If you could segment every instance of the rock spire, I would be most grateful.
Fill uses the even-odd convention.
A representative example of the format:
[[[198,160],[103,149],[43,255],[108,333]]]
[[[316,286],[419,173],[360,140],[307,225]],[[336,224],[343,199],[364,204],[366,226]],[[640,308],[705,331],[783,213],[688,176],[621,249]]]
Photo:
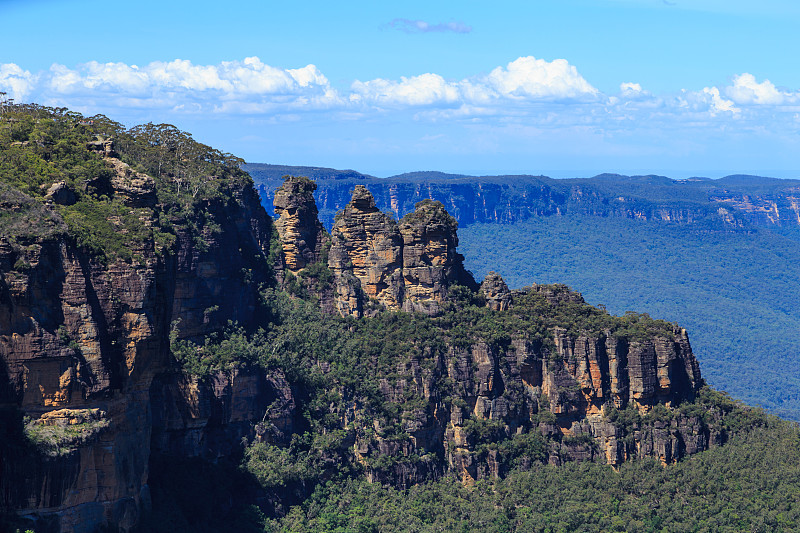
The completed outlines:
[[[297,273],[308,265],[318,262],[321,258],[327,237],[327,233],[319,221],[317,208],[312,194],[316,189],[316,184],[308,178],[300,177],[286,176],[283,185],[275,192],[274,205],[275,213],[279,218],[275,221],[275,225],[280,237],[285,268],[293,274]]]

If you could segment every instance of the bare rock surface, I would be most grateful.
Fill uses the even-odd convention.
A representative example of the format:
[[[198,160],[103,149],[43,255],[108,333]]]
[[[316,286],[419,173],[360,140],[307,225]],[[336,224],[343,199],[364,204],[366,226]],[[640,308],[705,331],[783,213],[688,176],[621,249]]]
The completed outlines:
[[[491,309],[497,311],[502,311],[507,310],[511,307],[512,301],[511,292],[506,284],[500,275],[494,271],[490,271],[481,284],[480,291],[486,300],[486,306]]]
[[[362,186],[357,186],[350,201],[337,219],[333,226],[329,265],[337,281],[337,308],[341,314],[359,314],[364,302],[357,301],[362,294],[365,299],[375,299],[391,310],[398,310],[402,307],[404,295],[402,240],[397,223],[392,217],[378,210],[371,194]],[[352,277],[360,284],[360,291],[353,289]]]
[[[307,266],[320,261],[324,244],[327,239],[327,233],[319,222],[317,208],[312,194],[316,189],[316,184],[307,178],[299,177],[287,177],[283,184],[275,193],[274,204],[275,213],[278,217],[275,224],[281,239],[284,263],[286,269],[295,274]]]

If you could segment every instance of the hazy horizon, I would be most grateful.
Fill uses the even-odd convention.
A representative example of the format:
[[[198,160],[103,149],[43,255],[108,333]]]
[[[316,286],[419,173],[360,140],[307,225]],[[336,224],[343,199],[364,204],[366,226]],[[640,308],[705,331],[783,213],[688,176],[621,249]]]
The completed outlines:
[[[516,175],[545,176],[555,179],[590,178],[603,174],[617,174],[627,176],[642,176],[647,175],[662,176],[675,180],[694,178],[701,178],[718,179],[734,175],[744,175],[791,180],[800,179],[800,170],[793,171],[775,170],[758,171],[753,169],[737,170],[716,170],[696,171],[674,170],[626,169],[600,170],[596,171],[588,170],[568,170],[538,169],[530,170],[508,169],[504,170],[487,169],[459,170],[432,168],[414,168],[402,170],[390,169],[371,169],[355,168],[351,166],[337,167],[323,164],[293,163],[277,163],[261,161],[247,161],[247,164],[265,164],[279,166],[326,168],[342,171],[350,170],[378,178],[388,178],[399,175],[417,172],[440,172],[446,174],[456,174],[479,177],[484,176],[512,176]]]
[[[800,49],[800,5],[786,0],[743,1],[585,0],[479,3],[409,1],[401,5],[360,1],[338,4],[309,0],[300,8],[284,3],[244,1],[233,7],[210,2],[142,0],[133,11],[125,4],[104,4],[101,25],[95,22],[96,5],[85,0],[0,2],[0,16],[9,21],[0,38],[0,89],[19,101],[66,107],[90,115],[102,113],[125,124],[171,123],[205,143],[252,161],[299,161],[384,175],[419,167],[459,173],[547,173],[563,177],[601,172],[720,175],[728,172],[796,176],[800,167],[800,66],[794,50]],[[35,28],[36,45],[22,46]]]

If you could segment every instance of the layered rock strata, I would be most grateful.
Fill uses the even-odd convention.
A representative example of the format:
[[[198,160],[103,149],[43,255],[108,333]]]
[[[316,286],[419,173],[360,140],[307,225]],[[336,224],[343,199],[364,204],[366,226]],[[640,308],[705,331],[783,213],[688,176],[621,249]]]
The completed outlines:
[[[340,314],[361,316],[366,299],[374,299],[390,310],[398,310],[402,308],[405,295],[405,287],[403,275],[404,258],[403,251],[403,238],[393,217],[378,210],[371,194],[362,186],[356,186],[351,199],[335,222],[331,233],[332,241],[328,264],[336,281],[336,307]]]
[[[318,219],[317,207],[314,201],[313,194],[316,189],[316,184],[307,178],[287,176],[282,186],[275,192],[274,207],[277,218],[275,225],[280,237],[284,265],[287,270],[295,274],[307,266],[320,261],[328,236]]]
[[[34,431],[56,431],[62,427],[80,428],[79,438],[63,441],[46,457],[17,449],[0,458],[2,505],[26,516],[53,515],[62,531],[92,531],[98,524],[130,532],[149,503],[149,465],[153,455],[214,461],[241,455],[242,439],[286,446],[301,429],[303,392],[278,369],[267,371],[249,362],[198,379],[170,362],[170,340],[203,340],[232,320],[246,328],[255,321],[259,285],[273,283],[268,257],[272,227],[252,188],[243,187],[224,200],[207,202],[201,210],[211,223],[199,235],[187,227],[176,227],[172,253],[158,254],[152,241],[133,251],[142,261],[99,261],[65,237],[63,220],[54,232],[21,246],[0,239],[0,386],[0,400],[10,413],[22,409]],[[370,479],[403,487],[454,471],[465,483],[503,475],[509,466],[498,444],[522,435],[547,437],[541,456],[523,456],[521,461],[601,461],[615,465],[633,457],[657,457],[667,464],[723,440],[703,418],[675,411],[661,419],[651,414],[693,399],[703,381],[684,329],[632,337],[610,331],[576,332],[557,326],[538,336],[510,329],[500,336],[457,338],[447,330],[439,343],[428,345],[422,339],[412,352],[396,359],[391,378],[381,379],[379,393],[399,414],[395,420],[383,419],[343,385],[337,393],[343,401],[329,407],[331,418],[339,420],[345,449],[329,460],[333,472],[339,460],[360,462]],[[457,252],[456,223],[439,202],[424,201],[399,222],[378,210],[370,192],[359,186],[334,226],[329,257],[325,262],[325,234],[317,220],[311,181],[290,177],[281,194],[280,263],[292,274],[331,268],[337,311],[344,315],[365,315],[371,307],[438,313],[456,284],[479,290]],[[521,308],[518,298],[541,297],[548,306],[583,304],[580,294],[549,285],[511,292],[499,276],[490,274],[479,287],[488,307],[507,316]],[[105,186],[131,206],[151,206],[149,181],[122,167]],[[627,413],[652,415],[623,423],[613,420],[609,413],[628,409]],[[401,425],[400,435],[385,432],[387,424]],[[330,373],[330,363],[318,361],[320,372]]]
[[[502,476],[508,465],[496,452],[481,445],[511,439],[521,434],[540,434],[549,440],[543,459],[554,465],[569,461],[597,461],[616,465],[633,458],[655,457],[668,464],[722,442],[720,434],[704,418],[668,409],[694,399],[702,383],[697,361],[692,353],[685,330],[677,327],[670,333],[636,341],[608,333],[572,335],[557,327],[553,333],[554,347],[517,333],[506,343],[478,341],[467,347],[452,346],[429,361],[423,354],[402,367],[401,378],[384,384],[383,392],[387,399],[401,404],[411,391],[427,399],[429,408],[408,410],[401,415],[409,440],[385,442],[380,437],[357,443],[358,454],[367,465],[377,454],[429,458],[412,465],[400,460],[390,468],[367,469],[372,479],[404,486],[451,470],[468,484],[478,479]],[[440,392],[427,384],[441,383],[443,377],[453,383],[454,403],[443,403],[436,398]],[[627,424],[616,420],[610,413],[624,410],[633,421]],[[669,413],[662,419],[654,415],[642,416],[666,408]],[[443,455],[444,465],[430,458]]]
[[[417,209],[397,223],[392,216],[378,210],[371,194],[364,186],[356,186],[350,202],[337,217],[332,230],[332,243],[328,265],[334,275],[336,287],[336,307],[340,314],[361,316],[367,304],[373,302],[391,310],[419,311],[435,315],[447,299],[448,288],[455,283],[465,285],[474,290],[477,286],[472,277],[463,267],[463,257],[456,252],[458,241],[456,234],[457,224],[439,202],[424,201],[417,204]]]
[[[399,224],[399,229],[403,239],[403,274],[406,296],[403,309],[407,311],[421,311],[434,315],[447,298],[447,289],[454,284],[461,284],[474,291],[478,288],[471,274],[463,268],[463,256],[457,253],[458,238],[456,232],[458,225],[455,219],[449,215],[440,201],[424,200],[416,204],[415,210],[402,218]]]
[[[202,207],[203,220],[215,223],[198,232],[176,224],[174,246],[159,254],[152,239],[129,251],[136,260],[100,259],[78,246],[64,231],[63,221],[59,230],[25,242],[9,243],[0,237],[0,359],[3,363],[0,402],[5,407],[1,421],[10,430],[17,426],[14,417],[18,410],[32,419],[31,431],[47,431],[52,421],[63,420],[72,428],[86,428],[85,439],[63,439],[54,433],[49,453],[18,447],[0,457],[2,507],[30,517],[50,515],[62,531],[90,532],[103,523],[121,531],[130,531],[149,502],[148,481],[153,407],[150,390],[154,377],[170,370],[170,332],[178,339],[201,339],[233,320],[246,327],[255,315],[259,284],[269,282],[267,256],[272,225],[251,186],[231,192],[231,198],[206,202]],[[148,206],[155,197],[151,179],[110,158],[116,177],[87,185],[108,188],[130,205]],[[144,208],[140,213],[143,224],[153,224],[155,213]],[[102,413],[102,423],[74,413]],[[60,219],[54,210],[48,216]]]

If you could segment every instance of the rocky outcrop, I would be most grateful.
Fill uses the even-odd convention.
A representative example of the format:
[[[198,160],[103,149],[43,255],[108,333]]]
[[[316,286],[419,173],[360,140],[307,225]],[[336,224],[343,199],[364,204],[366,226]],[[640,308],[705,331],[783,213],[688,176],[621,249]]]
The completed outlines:
[[[64,205],[72,205],[77,201],[77,197],[75,193],[63,180],[52,184],[47,190],[45,197],[45,201],[51,201],[57,204]]]
[[[390,310],[420,311],[432,315],[438,313],[451,285],[462,284],[474,290],[477,286],[472,277],[463,267],[463,257],[456,252],[458,241],[456,233],[457,224],[439,202],[425,201],[417,204],[417,210],[403,218],[398,224],[392,216],[377,210],[372,196],[364,186],[357,186],[354,190],[351,200],[337,218],[332,231],[332,242],[328,265],[334,275],[336,290],[336,309],[343,315],[361,316],[370,301]]]
[[[411,408],[400,415],[409,439],[398,441],[374,437],[356,442],[357,455],[374,479],[403,486],[451,471],[467,482],[504,475],[511,461],[544,461],[555,465],[570,461],[596,461],[616,465],[633,458],[655,457],[667,464],[718,443],[713,429],[704,419],[669,408],[693,399],[702,383],[696,362],[683,329],[639,341],[607,334],[574,336],[559,328],[553,332],[554,346],[518,333],[507,343],[477,341],[466,347],[450,346],[438,355],[421,355],[398,369],[400,376],[393,384],[385,383],[381,390],[387,400],[401,405],[411,391],[425,398],[429,409]],[[441,403],[433,383],[451,382],[450,403]],[[369,467],[378,457],[387,455],[398,458],[391,467]],[[523,456],[512,456],[515,446],[485,447],[485,443],[518,442]],[[532,452],[536,441],[541,447],[537,455]],[[444,457],[444,463],[437,462],[434,457]]]
[[[116,196],[120,197],[127,206],[140,208],[145,207],[154,207],[156,200],[155,181],[149,176],[143,173],[135,171],[127,164],[116,158],[110,157],[106,159],[106,164],[113,170],[114,174],[110,181],[110,185]]]
[[[463,256],[457,253],[458,238],[456,232],[458,225],[455,219],[449,215],[440,201],[424,200],[415,205],[415,211],[400,219],[399,229],[403,239],[403,274],[406,295],[403,308],[407,311],[421,311],[434,315],[447,298],[447,289],[454,284],[461,284],[475,291],[477,286],[472,276],[463,268]]]
[[[378,210],[371,194],[361,185],[354,189],[351,200],[337,218],[331,233],[332,241],[328,264],[336,281],[336,307],[340,314],[361,316],[366,301],[373,298],[390,310],[398,310],[402,308],[405,290],[403,276],[403,241],[396,221],[390,216]]]
[[[322,257],[323,249],[328,238],[327,233],[319,222],[317,210],[313,197],[313,193],[316,189],[316,184],[307,178],[287,176],[282,186],[275,192],[274,207],[277,218],[275,225],[280,237],[284,265],[291,273],[296,274],[308,265],[318,262]]]
[[[229,199],[207,201],[197,213],[210,223],[198,233],[175,220],[174,246],[162,253],[150,239],[129,252],[137,259],[100,258],[80,247],[62,231],[0,245],[0,356],[3,378],[0,390],[4,424],[13,426],[17,408],[30,418],[33,432],[55,425],[89,429],[81,441],[55,440],[57,453],[23,447],[4,449],[0,459],[2,507],[30,517],[53,516],[62,531],[92,531],[101,523],[129,532],[150,500],[147,486],[153,411],[151,382],[170,368],[170,331],[178,338],[200,339],[226,325],[229,319],[247,326],[255,315],[259,284],[269,282],[268,252],[271,226],[252,187],[233,191]],[[115,185],[115,189],[140,207],[151,193],[146,180],[137,185],[135,174],[126,174],[125,188]],[[79,413],[102,413],[102,423]]]
[[[501,311],[508,310],[511,306],[512,299],[510,290],[500,275],[494,271],[490,271],[480,286],[480,292],[484,297],[486,301],[486,306],[491,309],[497,311]]]
[[[45,448],[4,446],[0,459],[2,507],[30,517],[52,516],[62,531],[90,531],[101,525],[130,532],[149,505],[149,467],[154,455],[216,462],[241,455],[242,442],[262,441],[284,447],[307,428],[308,391],[296,390],[302,379],[291,382],[291,371],[244,360],[201,377],[190,375],[170,358],[172,341],[203,341],[233,321],[246,330],[257,323],[259,288],[275,284],[270,256],[271,224],[251,187],[245,185],[200,205],[188,220],[172,219],[174,243],[164,252],[151,239],[140,242],[129,260],[96,257],[67,236],[64,222],[56,219],[51,232],[0,242],[0,415],[4,427],[36,434]],[[617,464],[633,457],[657,457],[667,464],[719,441],[705,419],[676,409],[695,397],[702,380],[685,331],[679,328],[631,333],[599,328],[582,332],[561,323],[540,328],[498,331],[494,319],[518,312],[525,298],[540,298],[543,307],[583,305],[581,296],[561,286],[537,286],[512,293],[498,275],[488,275],[479,289],[491,311],[475,308],[476,321],[489,318],[486,328],[437,327],[449,314],[422,324],[433,336],[411,344],[407,352],[375,354],[392,368],[365,400],[343,385],[314,407],[341,440],[336,450],[327,450],[321,464],[333,471],[341,461],[359,463],[370,480],[405,487],[452,472],[466,483],[503,475],[510,464],[588,460]],[[425,200],[399,222],[379,210],[367,188],[357,187],[336,222],[327,260],[326,235],[316,217],[312,181],[289,177],[278,197],[279,267],[301,279],[314,272],[318,283],[306,287],[319,290],[328,268],[337,311],[359,317],[379,308],[436,314],[451,301],[479,290],[457,252],[457,224],[440,202]],[[87,190],[105,187],[142,211],[142,224],[153,224],[156,216],[148,181],[106,156],[117,176],[87,184]],[[317,376],[331,373],[331,361],[305,361]]]

